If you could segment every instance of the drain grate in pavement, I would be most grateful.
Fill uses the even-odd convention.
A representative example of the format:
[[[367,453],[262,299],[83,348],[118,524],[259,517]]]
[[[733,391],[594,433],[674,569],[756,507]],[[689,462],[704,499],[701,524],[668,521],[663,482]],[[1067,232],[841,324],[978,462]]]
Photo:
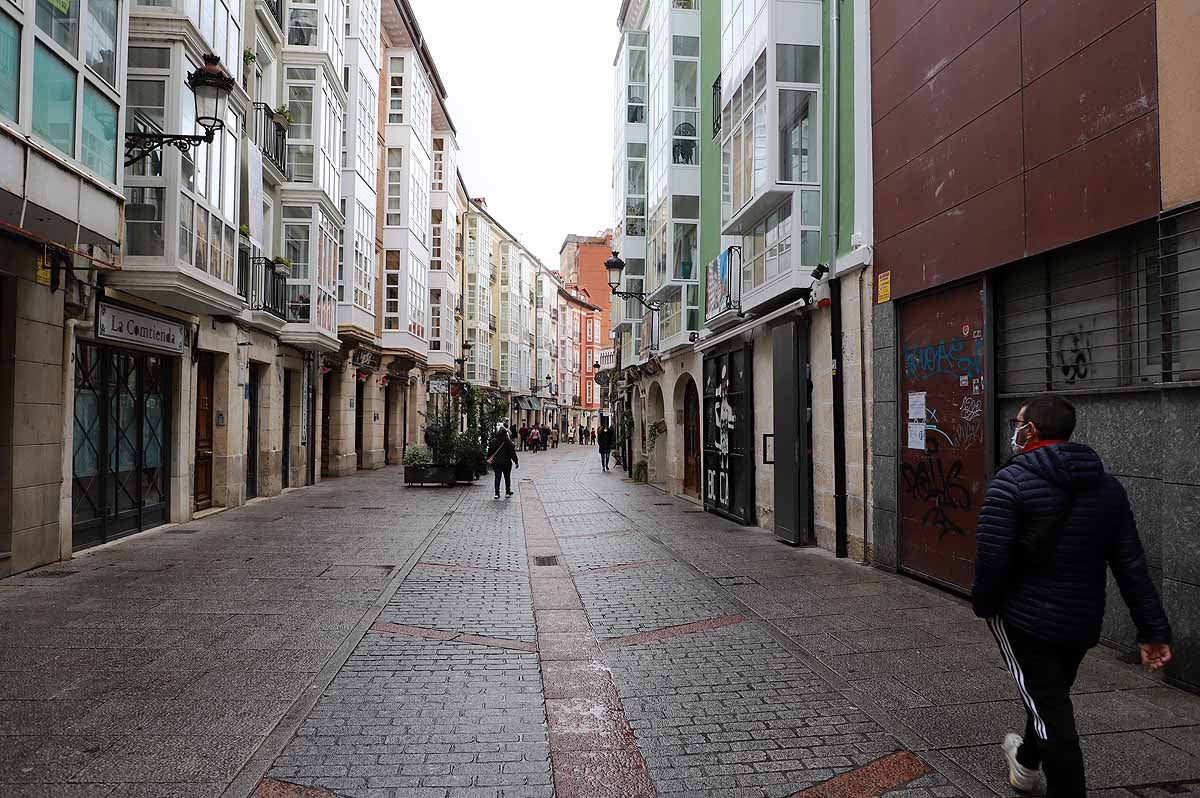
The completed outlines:
[[[672,506],[672,502],[656,502],[655,501],[654,506]]]
[[[382,511],[387,509],[386,507],[378,506],[373,506],[369,507],[363,507],[359,509],[366,511]]]
[[[56,570],[54,571],[43,571],[30,574],[24,578],[63,578],[78,573],[78,571],[68,570]]]
[[[166,530],[166,534],[194,534],[199,532],[199,529],[189,528],[181,528],[177,529]]]
[[[760,583],[748,576],[740,576],[733,576],[717,577],[713,580],[723,586],[752,585],[756,585]]]
[[[557,556],[535,556],[535,566],[555,566],[559,565]]]
[[[345,506],[320,506],[316,509],[329,510],[344,510],[348,508]]]

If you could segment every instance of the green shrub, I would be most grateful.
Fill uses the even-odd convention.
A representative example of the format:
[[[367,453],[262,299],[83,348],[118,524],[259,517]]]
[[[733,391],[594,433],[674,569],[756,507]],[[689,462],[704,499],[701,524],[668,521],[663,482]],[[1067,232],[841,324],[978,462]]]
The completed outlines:
[[[403,464],[406,466],[419,467],[430,466],[433,462],[432,454],[428,448],[424,446],[410,446],[406,448],[403,458]]]

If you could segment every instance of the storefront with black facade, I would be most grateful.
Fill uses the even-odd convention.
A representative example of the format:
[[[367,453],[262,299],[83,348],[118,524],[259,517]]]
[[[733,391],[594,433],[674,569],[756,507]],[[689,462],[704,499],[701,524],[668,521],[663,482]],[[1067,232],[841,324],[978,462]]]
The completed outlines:
[[[754,419],[752,357],[752,345],[748,343],[706,354],[703,367],[704,463],[703,496],[705,509],[724,516],[743,524],[755,524],[754,453]]]
[[[184,323],[106,300],[97,301],[94,337],[77,339],[74,354],[73,519],[73,548],[79,550],[165,523],[169,518],[172,385],[187,345],[189,331]]]

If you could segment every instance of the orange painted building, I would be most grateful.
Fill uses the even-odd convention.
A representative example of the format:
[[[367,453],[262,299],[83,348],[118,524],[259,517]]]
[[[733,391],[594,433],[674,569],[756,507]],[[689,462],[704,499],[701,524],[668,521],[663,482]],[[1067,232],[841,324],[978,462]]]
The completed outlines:
[[[610,315],[612,296],[604,263],[612,256],[612,235],[611,230],[592,236],[567,235],[560,250],[560,273],[565,284],[577,286],[582,294],[586,295],[586,301],[600,308],[600,341],[595,345],[599,348],[611,347],[611,320]]]

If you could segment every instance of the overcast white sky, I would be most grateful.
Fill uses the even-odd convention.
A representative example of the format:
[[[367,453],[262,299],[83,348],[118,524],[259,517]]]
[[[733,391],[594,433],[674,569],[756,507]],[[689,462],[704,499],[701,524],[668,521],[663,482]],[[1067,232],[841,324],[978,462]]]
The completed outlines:
[[[593,234],[612,225],[611,197],[613,56],[618,43],[617,16],[620,0],[410,0],[447,90],[448,108],[458,132],[461,171],[472,197],[486,197],[489,211],[549,267],[556,268],[562,239],[569,233]]]

